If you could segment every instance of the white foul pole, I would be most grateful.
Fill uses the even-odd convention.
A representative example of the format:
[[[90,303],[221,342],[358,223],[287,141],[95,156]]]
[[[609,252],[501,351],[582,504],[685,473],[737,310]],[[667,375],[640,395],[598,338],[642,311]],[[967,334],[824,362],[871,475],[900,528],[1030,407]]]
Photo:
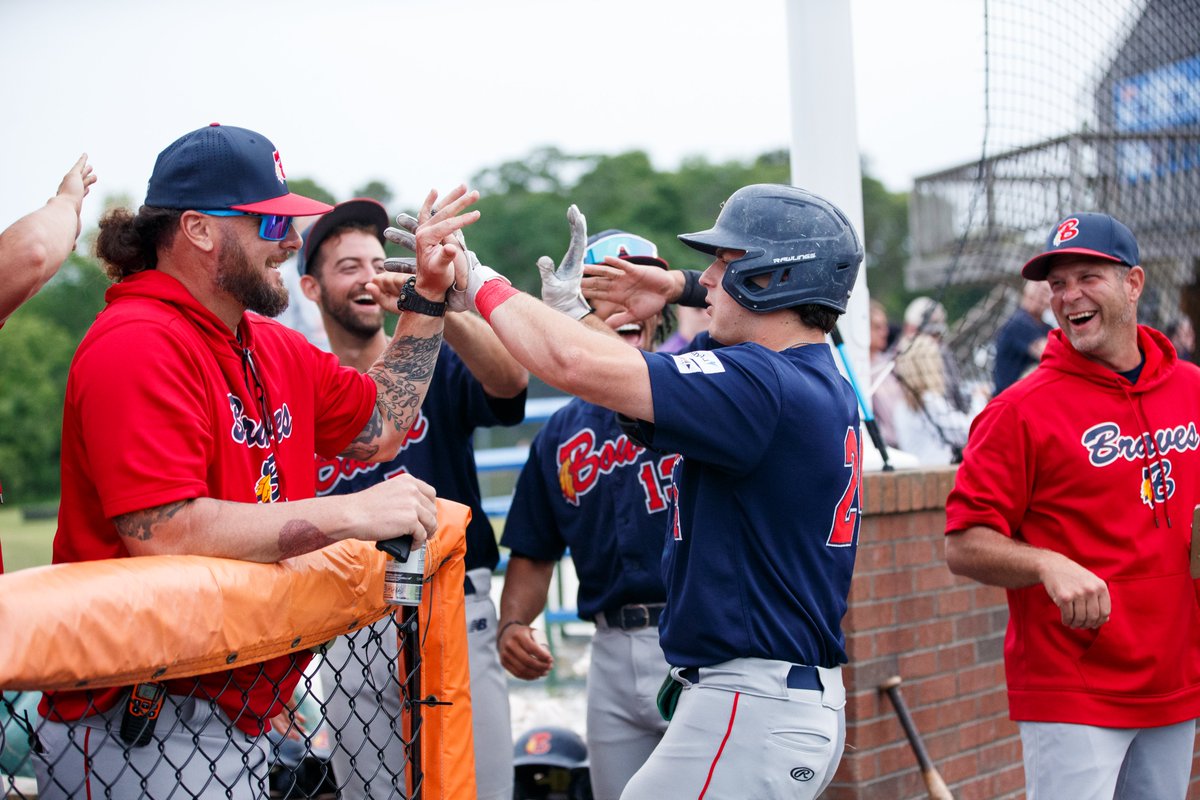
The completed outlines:
[[[843,210],[862,239],[863,221],[860,154],[858,145],[850,0],[784,0],[787,8],[792,129],[790,159],[792,184],[825,197]],[[870,382],[869,353],[869,300],[865,263],[860,270],[846,312],[839,324],[849,360],[853,366],[859,387],[866,393]]]

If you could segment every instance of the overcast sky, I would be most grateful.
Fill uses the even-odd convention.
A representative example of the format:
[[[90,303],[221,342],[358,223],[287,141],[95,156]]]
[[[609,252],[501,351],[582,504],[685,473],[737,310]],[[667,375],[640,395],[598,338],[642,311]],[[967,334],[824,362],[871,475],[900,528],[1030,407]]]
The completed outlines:
[[[123,0],[0,0],[0,70],[5,124],[0,125],[0,228],[43,203],[80,152],[88,152],[100,181],[93,190],[99,197],[122,192],[140,204],[156,154],[179,135],[214,121],[256,129],[275,142],[289,177],[312,177],[341,198],[373,177],[385,180],[399,196],[398,205],[415,205],[429,188],[448,189],[480,170],[551,144],[573,154],[644,149],[660,169],[674,169],[683,158],[746,159],[791,143],[785,0],[340,0],[207,0],[200,3]],[[982,133],[982,0],[850,0],[855,50],[859,142],[873,172],[895,191],[909,189],[914,176],[976,158]],[[101,205],[90,196],[84,215],[90,225]]]

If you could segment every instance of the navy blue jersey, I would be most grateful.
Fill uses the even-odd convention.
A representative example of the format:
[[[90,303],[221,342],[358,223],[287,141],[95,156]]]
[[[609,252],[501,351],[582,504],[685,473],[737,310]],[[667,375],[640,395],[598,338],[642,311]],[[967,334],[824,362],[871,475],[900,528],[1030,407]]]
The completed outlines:
[[[1002,327],[997,335],[994,371],[994,394],[998,393],[1017,381],[1027,369],[1035,365],[1038,361],[1029,354],[1030,345],[1039,339],[1045,339],[1048,335],[1051,327],[1022,308],[1018,308]]]
[[[529,458],[520,473],[501,541],[513,554],[544,561],[558,561],[569,546],[579,581],[577,606],[583,619],[631,603],[660,603],[665,599],[661,565],[670,476],[676,456],[655,452],[631,443],[618,426],[615,412],[575,399],[553,415],[532,442]]]
[[[500,559],[494,531],[481,506],[481,495],[474,458],[473,433],[477,427],[508,426],[520,423],[524,418],[525,392],[512,399],[491,398],[453,350],[443,342],[424,402],[396,457],[389,462],[367,463],[341,457],[332,461],[317,458],[317,495],[346,494],[362,490],[390,477],[406,472],[432,485],[440,497],[467,505],[472,509],[472,518],[468,526],[465,565],[467,570],[483,567],[494,569]]]
[[[857,545],[861,468],[858,409],[852,389],[837,370],[829,347],[816,344],[778,352],[750,343],[681,355],[647,354],[656,422],[640,425],[650,445],[681,454],[673,474],[673,496],[662,566],[669,600],[660,625],[661,643],[669,663],[678,666],[707,666],[740,657],[758,657],[826,667],[846,662],[841,620],[846,610]]]

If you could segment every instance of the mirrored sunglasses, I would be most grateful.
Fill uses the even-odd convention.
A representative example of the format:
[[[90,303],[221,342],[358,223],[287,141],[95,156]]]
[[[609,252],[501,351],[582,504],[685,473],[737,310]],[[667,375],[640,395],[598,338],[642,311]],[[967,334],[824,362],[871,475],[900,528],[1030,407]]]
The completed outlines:
[[[585,255],[584,264],[596,264],[603,263],[604,259],[610,256],[624,259],[633,256],[641,256],[658,257],[657,248],[654,243],[642,237],[630,234],[621,233],[602,237],[588,247]]]
[[[225,217],[242,216],[253,216],[260,217],[261,221],[259,229],[259,237],[268,241],[281,241],[287,236],[293,220],[292,216],[274,215],[263,215],[234,210],[196,210],[205,215]]]

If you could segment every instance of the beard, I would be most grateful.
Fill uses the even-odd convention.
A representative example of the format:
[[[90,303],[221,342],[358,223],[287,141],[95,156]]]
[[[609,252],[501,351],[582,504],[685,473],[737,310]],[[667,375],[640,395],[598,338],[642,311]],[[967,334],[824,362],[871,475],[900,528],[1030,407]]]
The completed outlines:
[[[247,309],[268,317],[275,317],[288,307],[289,297],[286,287],[272,285],[263,267],[257,267],[251,263],[244,249],[237,240],[231,237],[223,237],[217,265],[216,280],[217,287],[227,292]]]
[[[323,312],[349,333],[364,340],[371,338],[382,328],[383,313],[379,307],[375,306],[372,313],[364,313],[366,309],[358,306],[350,300],[346,298],[334,301],[322,286],[322,295],[320,303]]]

